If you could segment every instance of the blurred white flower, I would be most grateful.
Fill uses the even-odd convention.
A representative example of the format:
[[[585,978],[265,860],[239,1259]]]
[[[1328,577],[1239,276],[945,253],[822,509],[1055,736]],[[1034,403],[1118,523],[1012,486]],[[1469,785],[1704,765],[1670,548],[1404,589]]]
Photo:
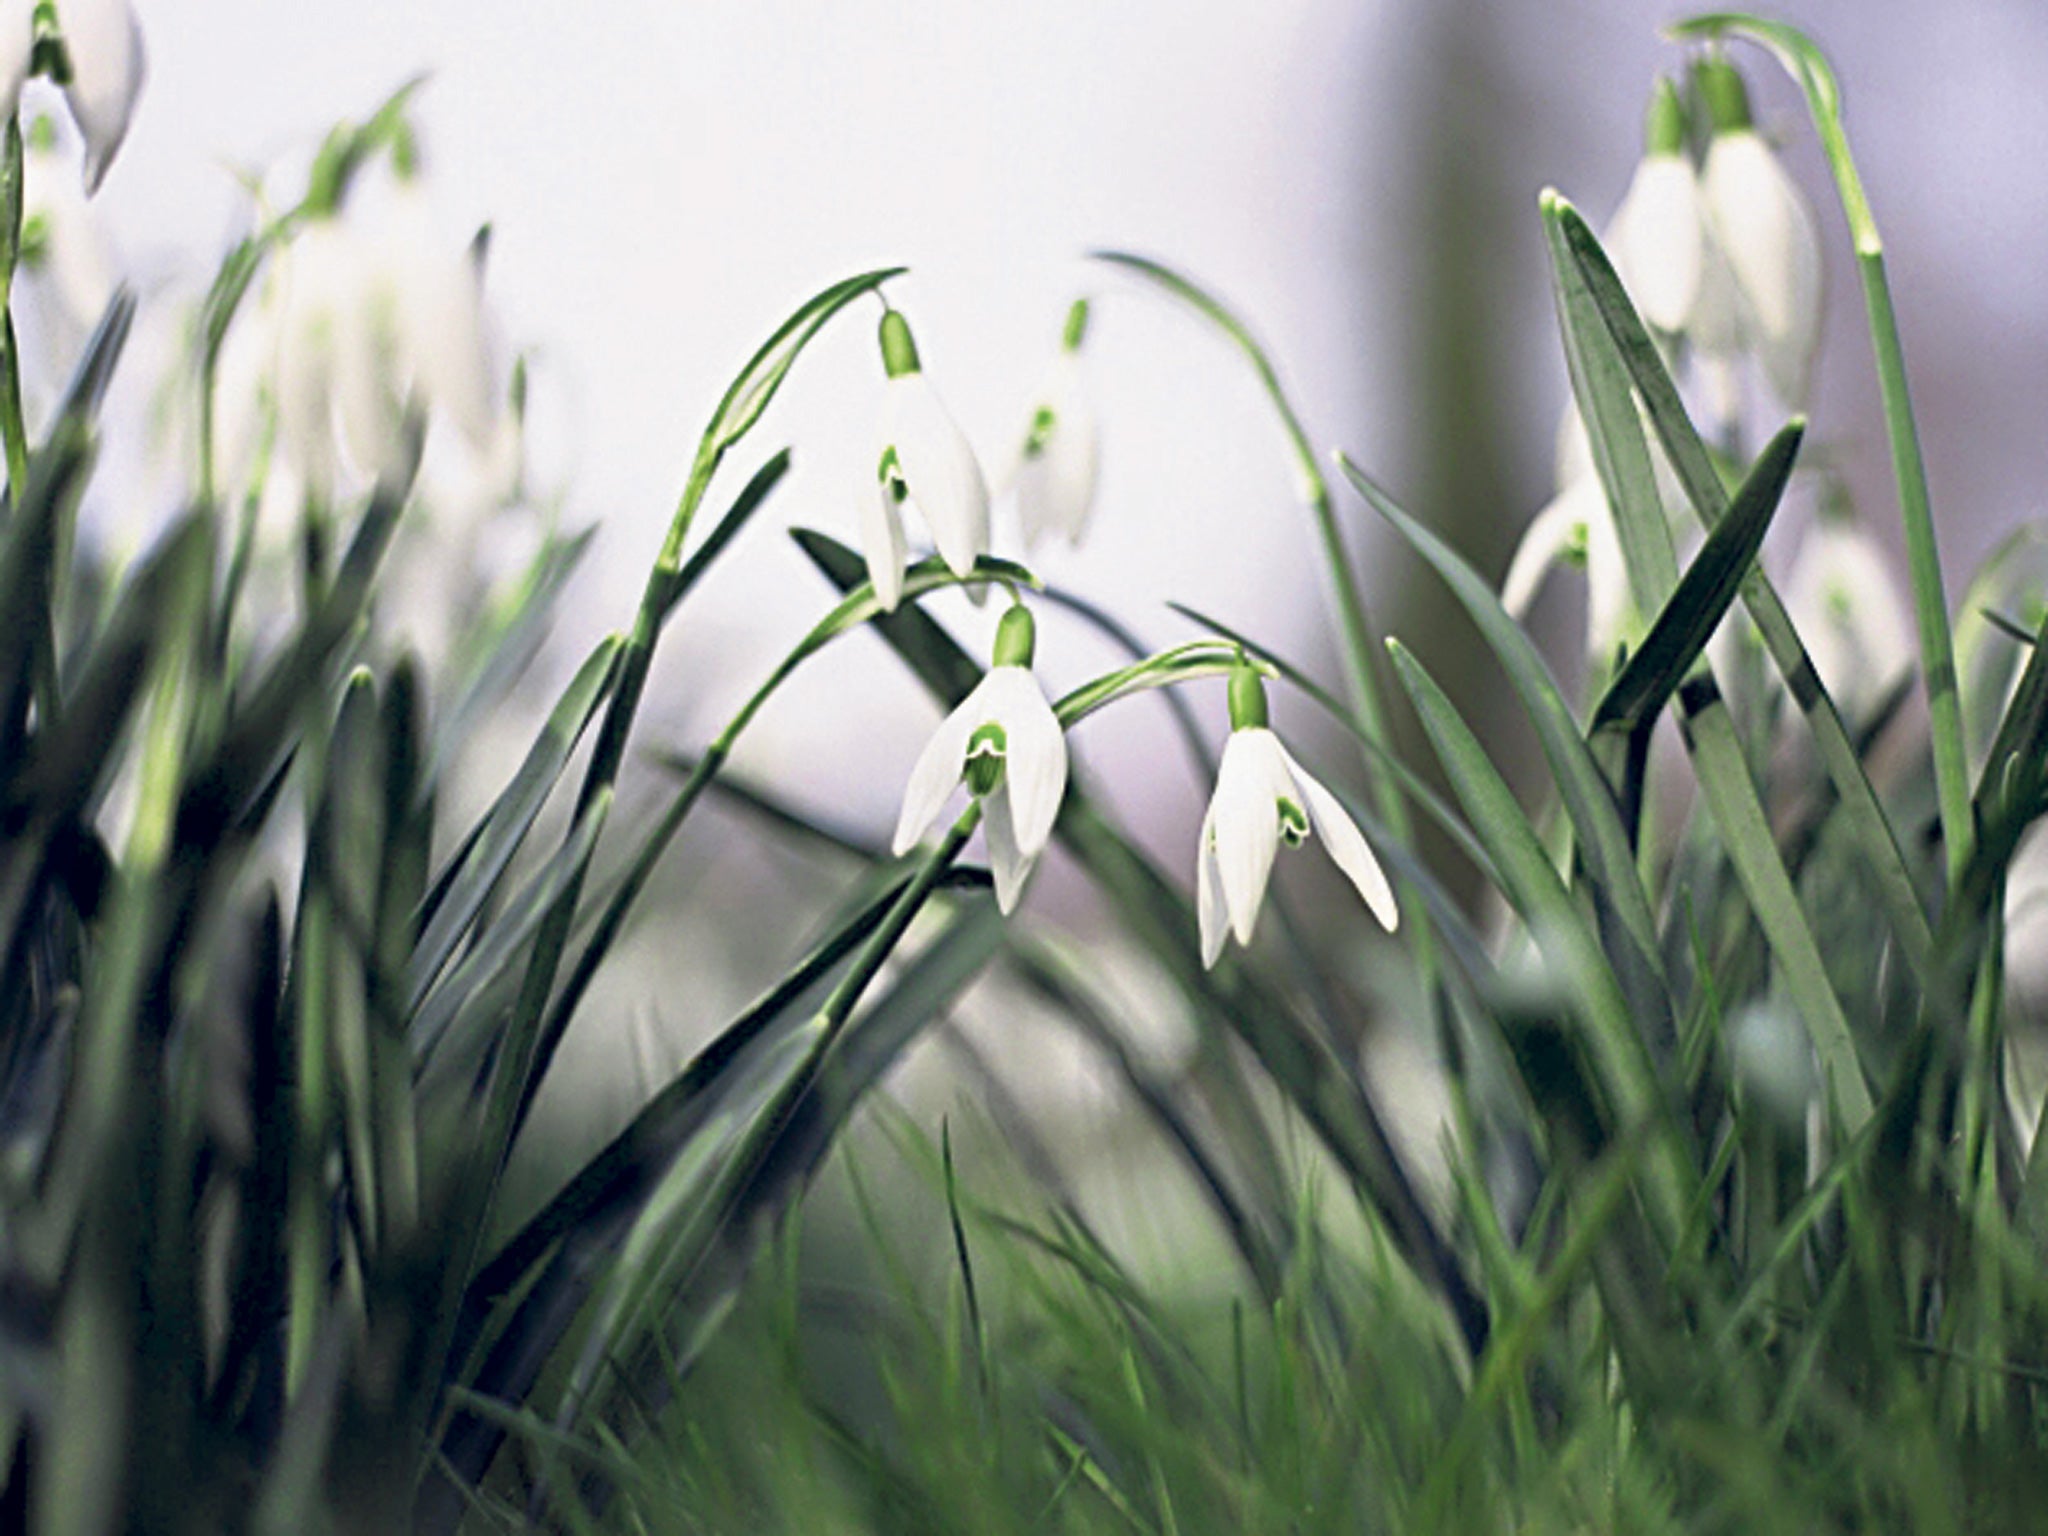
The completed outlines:
[[[1702,177],[1705,203],[1718,246],[1727,258],[1752,345],[1775,391],[1786,404],[1796,407],[1805,402],[1818,341],[1822,298],[1822,273],[1818,234],[1811,209],[1770,148],[1753,130],[1717,134],[1710,145]]]
[[[999,626],[993,663],[978,686],[941,723],[913,767],[893,841],[893,851],[900,856],[916,844],[963,781],[980,803],[999,909],[1006,914],[1014,909],[1035,859],[1048,843],[1066,786],[1068,762],[1064,731],[1032,672],[1033,620],[1020,604],[1006,612]]]
[[[87,333],[99,322],[117,287],[118,271],[104,222],[82,191],[67,156],[58,148],[50,122],[40,117],[25,136],[23,166],[23,223],[20,247],[21,269],[46,287],[70,333]]]
[[[966,576],[989,546],[989,499],[986,484],[974,453],[924,376],[907,322],[897,310],[889,309],[881,320],[881,345],[888,378],[885,412],[875,470],[876,484],[864,495],[862,535],[871,580],[883,610],[893,610],[900,599],[907,557],[902,508],[913,503],[918,508],[946,565],[957,575]]]
[[[1197,884],[1201,952],[1205,967],[1215,965],[1228,932],[1249,945],[1280,842],[1299,847],[1315,831],[1380,924],[1390,931],[1398,924],[1398,907],[1385,876],[1363,836],[1336,798],[1293,759],[1267,725],[1262,682],[1248,664],[1233,670],[1230,687],[1233,730],[1225,745],[1214,792],[1199,833]]]
[[[1582,564],[1587,572],[1586,654],[1599,661],[1611,661],[1626,632],[1633,611],[1626,567],[1613,516],[1597,473],[1586,429],[1576,408],[1568,405],[1557,436],[1554,497],[1531,518],[1500,587],[1502,604],[1517,621],[1525,618],[1545,575],[1560,561]]]
[[[1845,518],[1823,516],[1807,531],[1787,577],[1785,607],[1825,688],[1841,712],[1853,722],[1867,714],[1914,666],[1911,619],[1888,561],[1877,542]]]
[[[1094,414],[1082,383],[1078,354],[1088,318],[1087,300],[1077,300],[1070,310],[1062,346],[1033,407],[1030,421],[1012,476],[1022,532],[1028,547],[1035,548],[1041,539],[1056,533],[1076,546],[1084,534],[1093,505],[1098,477],[1098,435]]]
[[[218,376],[220,461],[231,475],[260,438],[265,405],[274,412],[277,446],[309,493],[325,501],[354,479],[370,482],[401,467],[408,414],[433,412],[450,420],[482,463],[506,455],[491,373],[480,277],[468,247],[438,226],[418,185],[407,181],[389,189],[361,188],[340,211],[310,217],[274,258],[262,285],[244,304],[224,342]]]
[[[1645,152],[1610,222],[1603,242],[1619,275],[1647,322],[1671,334],[1685,329],[1698,299],[1705,253],[1704,218],[1699,179],[1686,150],[1684,109],[1670,80],[1659,77],[1648,113]]]
[[[1813,211],[1770,147],[1755,130],[1741,77],[1724,59],[1704,59],[1695,76],[1713,128],[1700,178],[1704,218],[1714,246],[1726,263],[1727,283],[1702,285],[1708,303],[1699,313],[1695,342],[1708,352],[1726,352],[1725,334],[1731,319],[1782,401],[1795,409],[1805,403],[1819,337],[1823,278],[1818,231]]]
[[[85,140],[84,181],[88,193],[97,189],[125,136],[145,77],[146,63],[141,29],[130,0],[55,0],[55,9],[72,76],[64,88],[72,114]],[[11,38],[12,21],[5,24]]]

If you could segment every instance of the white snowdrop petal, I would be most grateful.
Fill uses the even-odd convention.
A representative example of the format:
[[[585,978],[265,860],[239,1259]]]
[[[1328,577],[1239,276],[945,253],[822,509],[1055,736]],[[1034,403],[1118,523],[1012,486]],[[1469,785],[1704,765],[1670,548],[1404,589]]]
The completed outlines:
[[[1399,914],[1393,891],[1379,863],[1362,834],[1335,796],[1289,755],[1285,758],[1304,800],[1315,833],[1341,871],[1348,877],[1375,918],[1390,932],[1398,926]]]
[[[1035,854],[1022,850],[1007,796],[999,792],[983,800],[983,824],[998,908],[1006,916],[1015,910],[1034,863]]]
[[[64,90],[86,144],[85,182],[88,192],[96,190],[125,137],[145,73],[145,55],[140,27],[129,0],[59,0],[57,10],[72,68],[72,80]]]
[[[1525,618],[1544,577],[1571,543],[1584,517],[1584,483],[1583,479],[1554,497],[1529,521],[1501,583],[1500,599],[1507,612],[1518,620]]]
[[[408,185],[397,190],[386,218],[383,260],[396,301],[407,366],[433,405],[457,425],[474,448],[482,449],[490,443],[496,424],[480,276],[466,246],[440,228],[422,192]]]
[[[402,458],[405,415],[400,325],[391,291],[369,281],[370,274],[358,272],[348,279],[353,289],[338,306],[332,356],[334,387],[342,439],[356,469],[366,478],[375,480],[396,467]]]
[[[881,607],[886,612],[893,611],[901,600],[908,554],[900,513],[890,487],[879,480],[870,486],[862,499],[862,541],[870,579]]]
[[[940,723],[913,767],[892,842],[892,852],[900,856],[916,844],[939,814],[961,780],[968,742],[975,729],[989,717],[979,687]]]
[[[1279,835],[1278,809],[1274,788],[1276,781],[1288,781],[1277,738],[1266,728],[1248,728],[1234,731],[1226,742],[1211,807],[1214,823],[1215,855],[1233,931],[1241,944],[1249,944],[1277,850]]]
[[[1680,154],[1647,155],[1640,161],[1610,225],[1606,243],[1620,276],[1647,321],[1669,333],[1684,328],[1698,293],[1702,260],[1702,214],[1698,178],[1689,160]]]
[[[954,574],[965,576],[989,546],[989,499],[986,484],[973,451],[920,371],[889,380],[891,426],[888,440],[895,446],[909,494],[925,520],[939,554]]]
[[[989,715],[1001,725],[1006,735],[1004,781],[999,795],[1014,814],[1017,843],[1027,857],[1035,857],[1048,842],[1067,783],[1068,757],[1064,734],[1034,675],[1023,666],[992,667],[980,689],[987,698]]]
[[[1854,525],[1825,519],[1808,529],[1785,583],[1785,606],[1829,695],[1848,713],[1861,714],[1913,666],[1910,617],[1887,559],[1873,539]]]
[[[1078,545],[1085,535],[1094,509],[1099,478],[1098,431],[1092,413],[1077,404],[1063,419],[1046,454],[1056,526],[1071,545]]]
[[[1602,494],[1594,487],[1591,500],[1597,505],[1585,520],[1587,593],[1587,641],[1589,654],[1603,662],[1611,661],[1631,622],[1634,610],[1626,563],[1615,522]]]
[[[118,281],[112,250],[98,214],[84,196],[68,160],[58,149],[26,147],[23,162],[23,221],[40,223],[46,244],[39,266],[71,322],[83,331],[95,327],[111,300]]]
[[[1012,471],[1010,485],[1015,497],[1019,527],[1027,549],[1035,550],[1056,526],[1054,509],[1057,493],[1053,484],[1051,466],[1043,452],[1035,455],[1020,455]]]
[[[1072,353],[1062,351],[1056,359],[1033,414],[1034,429],[1039,409],[1049,416],[1051,425],[1037,453],[1021,456],[1013,481],[1017,491],[1019,521],[1028,546],[1035,547],[1042,538],[1058,534],[1072,544],[1080,543],[1092,512],[1098,476],[1098,433],[1094,414],[1080,379],[1078,362]]]
[[[237,311],[223,339],[214,374],[214,458],[224,484],[239,485],[250,470],[263,429],[265,397],[277,351],[277,305],[274,287],[267,285],[261,293],[249,295]]]
[[[1220,955],[1230,926],[1228,910],[1222,887],[1214,843],[1215,814],[1212,806],[1204,815],[1199,836],[1197,880],[1199,934],[1202,962],[1205,968],[1212,967]]]
[[[1818,231],[1811,208],[1768,144],[1754,130],[1718,134],[1709,147],[1703,177],[1705,203],[1718,245],[1726,256],[1742,306],[1753,327],[1758,354],[1775,389],[1794,406],[1803,401],[1820,319],[1821,273]]]

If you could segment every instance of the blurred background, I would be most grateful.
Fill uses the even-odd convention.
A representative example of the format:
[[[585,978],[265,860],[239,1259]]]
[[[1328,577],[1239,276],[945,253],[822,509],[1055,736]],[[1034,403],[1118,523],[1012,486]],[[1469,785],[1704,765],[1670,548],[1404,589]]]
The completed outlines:
[[[1565,394],[1535,200],[1554,183],[1602,223],[1628,181],[1652,71],[1681,64],[1655,27],[1678,13],[1607,0],[1269,0],[1257,6],[1055,0],[1004,6],[762,0],[361,0],[345,8],[228,0],[139,0],[151,80],[100,200],[126,267],[149,293],[212,263],[246,215],[236,174],[305,156],[336,117],[362,115],[415,72],[429,174],[451,218],[492,227],[488,285],[506,338],[533,351],[535,480],[567,488],[567,518],[603,529],[560,626],[563,658],[627,621],[708,413],[736,368],[798,302],[841,275],[889,263],[913,268],[891,291],[916,326],[927,369],[993,472],[1017,442],[1071,296],[1098,299],[1088,365],[1104,433],[1104,474],[1093,536],[1079,552],[1046,551],[1043,574],[1109,606],[1154,644],[1181,636],[1168,596],[1216,614],[1335,677],[1313,537],[1269,411],[1239,359],[1184,313],[1081,259],[1103,245],[1157,255],[1233,302],[1271,349],[1320,444],[1342,446],[1494,574],[1550,487],[1553,435]],[[1953,592],[2001,531],[2038,512],[2047,442],[2048,9],[2031,0],[1827,0],[1782,9],[1828,48],[1843,80],[1852,139],[1886,238]],[[828,331],[729,470],[716,507],[776,445],[795,445],[797,472],[666,641],[648,742],[699,745],[828,601],[827,588],[776,529],[810,523],[851,542],[880,393],[871,311]],[[690,862],[671,897],[712,917],[642,937],[664,959],[627,999],[636,1054],[604,1050],[583,1063],[616,1117],[637,1073],[665,1066],[750,992],[793,939],[735,917],[807,878],[797,855],[744,838]],[[881,835],[935,712],[878,646],[861,637],[768,711],[741,765],[846,827]],[[1750,58],[1758,110],[1820,208],[1832,266],[1815,430],[1847,466],[1869,524],[1898,547],[1880,420],[1845,237],[1795,94],[1775,69]],[[1091,725],[1077,741],[1111,801],[1170,866],[1188,869],[1203,795],[1155,705],[1137,705]],[[1416,648],[1472,702],[1488,681],[1440,596],[1345,499],[1381,627],[1428,637]],[[1110,659],[1094,638],[1052,622],[1039,649],[1054,683],[1075,682]],[[1053,859],[1030,899],[1040,916],[1084,928],[1088,898]],[[1538,611],[1562,666],[1574,664],[1577,584],[1561,580]],[[1304,755],[1341,778],[1355,766],[1328,743]],[[962,605],[941,609],[973,638],[986,620]],[[1196,701],[1220,732],[1221,697]]]

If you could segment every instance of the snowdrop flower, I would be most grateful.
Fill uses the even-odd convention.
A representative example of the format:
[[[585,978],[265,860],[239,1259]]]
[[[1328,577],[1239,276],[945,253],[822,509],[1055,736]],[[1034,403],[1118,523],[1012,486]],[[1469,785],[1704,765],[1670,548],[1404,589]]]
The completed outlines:
[[[1361,833],[1334,796],[1291,757],[1269,726],[1263,683],[1250,663],[1241,662],[1232,670],[1229,687],[1232,730],[1221,759],[1216,787],[1201,828],[1197,881],[1201,953],[1205,967],[1214,966],[1229,932],[1243,945],[1249,944],[1280,842],[1299,847],[1315,831],[1381,925],[1391,931],[1398,923],[1398,910],[1390,885]]]
[[[888,309],[880,325],[880,344],[889,383],[874,486],[863,499],[862,535],[871,581],[884,612],[893,610],[901,598],[907,555],[902,508],[913,503],[919,510],[946,565],[958,576],[966,576],[989,546],[989,495],[974,453],[924,377],[908,323],[897,310]]]
[[[1912,624],[1889,564],[1876,541],[1844,517],[1824,515],[1807,531],[1786,580],[1785,607],[1825,688],[1842,712],[1853,720],[1866,714],[1913,667]]]
[[[1094,415],[1080,383],[1079,353],[1090,311],[1084,298],[1071,305],[1060,351],[1034,407],[1013,477],[1019,519],[1027,546],[1034,548],[1043,537],[1057,532],[1073,546],[1080,542],[1092,510],[1098,475],[1098,437]]]
[[[1618,273],[1646,321],[1669,334],[1684,330],[1693,314],[1707,258],[1701,190],[1698,176],[1687,151],[1684,108],[1670,80],[1659,76],[1646,123],[1645,151],[1603,240]]]
[[[1718,351],[1716,331],[1725,330],[1728,301],[1732,295],[1733,317],[1782,401],[1797,408],[1806,398],[1821,319],[1822,271],[1818,231],[1813,211],[1770,147],[1755,130],[1742,77],[1724,58],[1708,57],[1695,66],[1695,84],[1713,127],[1700,179],[1705,223],[1730,281],[1705,295],[1710,302],[1699,316],[1702,350]]]
[[[959,783],[980,801],[999,909],[1006,915],[1014,909],[1033,864],[1049,840],[1066,785],[1069,766],[1063,729],[1031,671],[1036,627],[1028,610],[1016,603],[1000,619],[990,668],[981,682],[940,725],[913,767],[893,841],[894,854],[906,853],[937,818]]]
[[[146,73],[141,29],[129,0],[47,0],[63,43],[61,56],[39,52],[37,5],[30,0],[0,0],[0,109],[10,118],[17,111],[21,88],[31,71],[49,71],[61,85],[85,143],[83,174],[86,193],[95,192],[124,138]]]
[[[478,457],[497,453],[501,426],[491,384],[480,274],[466,245],[443,234],[430,214],[423,191],[408,178],[387,189],[366,187],[342,207],[312,214],[276,257],[267,281],[230,330],[220,361],[222,461],[232,466],[256,436],[257,403],[266,397],[275,412],[278,447],[312,496],[330,500],[349,472],[369,481],[397,472],[406,460],[407,415],[431,408],[454,423]]]
[[[1513,618],[1524,620],[1544,577],[1561,560],[1585,565],[1588,583],[1586,639],[1587,654],[1598,661],[1611,661],[1627,630],[1633,611],[1626,567],[1614,520],[1596,469],[1586,428],[1576,408],[1568,406],[1559,430],[1556,453],[1556,495],[1530,520],[1500,587],[1502,604]]]

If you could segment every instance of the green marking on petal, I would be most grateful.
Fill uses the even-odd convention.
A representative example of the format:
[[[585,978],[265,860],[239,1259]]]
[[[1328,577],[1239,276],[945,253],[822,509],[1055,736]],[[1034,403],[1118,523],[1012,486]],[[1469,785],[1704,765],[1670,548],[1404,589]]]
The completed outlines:
[[[1025,457],[1032,458],[1040,456],[1048,447],[1057,422],[1056,413],[1048,406],[1041,405],[1035,412],[1022,450]]]
[[[991,721],[979,726],[969,738],[963,770],[963,778],[972,794],[978,798],[990,794],[1002,781],[1007,742],[1006,732],[1000,724]]]
[[[909,494],[907,482],[903,474],[896,448],[891,444],[883,450],[878,467],[878,478],[887,489],[893,501],[900,505],[908,499]]]
[[[1584,568],[1589,562],[1590,537],[1589,526],[1584,521],[1572,524],[1566,541],[1559,550],[1558,559],[1576,568]]]
[[[40,266],[47,255],[50,241],[50,230],[47,216],[39,213],[26,218],[23,222],[18,242],[18,257],[23,264],[32,267]]]
[[[1291,798],[1281,797],[1276,801],[1281,837],[1290,848],[1300,847],[1308,838],[1310,833],[1310,821],[1305,809]]]

